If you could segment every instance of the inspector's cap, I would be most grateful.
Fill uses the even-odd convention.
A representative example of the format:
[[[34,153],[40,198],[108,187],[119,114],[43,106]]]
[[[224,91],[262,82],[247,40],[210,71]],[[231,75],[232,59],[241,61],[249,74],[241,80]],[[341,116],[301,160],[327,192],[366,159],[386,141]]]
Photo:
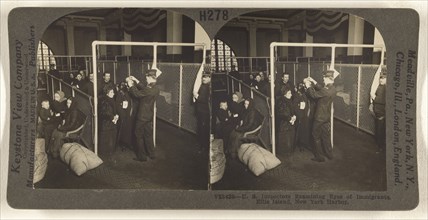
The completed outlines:
[[[203,71],[202,75],[203,79],[205,77],[211,77],[211,73],[207,71]]]
[[[336,71],[333,70],[327,70],[323,72],[323,77],[325,77],[333,79],[336,78],[334,76],[334,72]]]
[[[155,69],[151,69],[146,72],[146,77],[158,78],[157,77],[157,70]]]

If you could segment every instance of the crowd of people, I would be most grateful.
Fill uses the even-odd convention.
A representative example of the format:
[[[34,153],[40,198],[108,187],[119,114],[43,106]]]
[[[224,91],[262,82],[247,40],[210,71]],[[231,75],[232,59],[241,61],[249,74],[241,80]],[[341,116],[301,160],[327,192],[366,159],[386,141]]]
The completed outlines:
[[[311,77],[306,78],[295,87],[290,81],[290,75],[287,73],[283,73],[278,81],[274,83],[275,105],[276,138],[277,148],[279,153],[293,153],[298,147],[301,152],[306,148],[313,151],[314,157],[312,160],[319,162],[325,161],[325,156],[329,159],[333,159],[331,139],[330,140],[331,114],[331,106],[336,93],[334,85],[335,71],[328,70],[323,73],[323,83],[318,83]],[[232,100],[221,100],[217,115],[218,124],[217,133],[223,139],[226,151],[232,158],[236,156],[237,150],[244,140],[243,134],[254,129],[263,123],[263,116],[258,110],[253,107],[253,100],[249,98],[242,98],[242,93],[236,92],[232,95]],[[248,79],[245,83],[249,84],[253,89],[258,90],[270,98],[271,90],[271,76],[261,72]]]
[[[97,95],[99,99],[98,114],[99,139],[98,148],[101,156],[110,156],[120,147],[122,151],[128,148],[135,151],[137,161],[147,161],[148,158],[155,159],[153,132],[153,124],[154,104],[160,92],[156,85],[157,77],[159,73],[157,69],[147,71],[145,80],[140,81],[136,77],[132,76],[127,77],[124,82],[114,84],[111,79],[111,74],[107,72],[102,74],[102,80],[98,80]],[[73,97],[65,97],[64,91],[56,91],[52,101],[48,96],[44,96],[41,101],[41,106],[38,112],[39,120],[37,127],[38,136],[45,139],[46,143],[46,151],[53,158],[58,158],[61,147],[68,138],[68,134],[74,131],[85,123],[87,116],[78,108],[78,104]],[[78,71],[76,75],[70,74],[61,75],[57,69],[53,68],[48,73],[76,89],[80,90],[90,96],[94,94],[93,74],[91,72],[87,77],[84,70]]]
[[[333,155],[331,139],[331,106],[336,94],[334,83],[337,71],[332,70],[323,71],[323,82],[319,83],[310,77],[306,78],[295,86],[290,82],[290,75],[286,73],[281,74],[278,81],[274,83],[276,138],[278,152],[290,153],[296,150],[310,149],[314,155],[313,161],[322,162],[327,158],[333,160]],[[99,148],[100,154],[112,154],[119,145],[123,149],[130,148],[136,151],[136,161],[145,161],[149,158],[155,159],[153,136],[153,106],[160,92],[156,85],[157,79],[157,70],[148,70],[144,83],[133,76],[127,77],[125,81],[116,85],[112,82],[110,73],[105,72],[99,81],[97,94],[99,98]],[[244,96],[239,92],[234,92],[229,100],[222,100],[216,113],[217,126],[216,134],[223,139],[226,153],[232,158],[236,158],[238,149],[245,140],[244,134],[257,128],[264,122],[264,116],[254,106],[253,99]],[[63,91],[56,91],[52,100],[46,97],[42,100],[39,112],[39,122],[38,127],[39,135],[46,139],[48,153],[56,158],[68,132],[75,130],[86,121],[86,116],[77,108],[77,104],[73,97],[66,97]],[[210,85],[211,75],[203,73],[199,91],[195,95],[198,137],[202,150],[209,148],[210,120]],[[385,84],[386,74],[382,74],[379,87],[376,92],[376,96],[372,97],[374,109],[377,141],[381,150],[385,149]],[[86,75],[84,70],[78,71],[75,77],[73,74],[61,76],[58,71],[52,68],[50,74],[91,96],[94,94],[93,73]],[[261,72],[244,82],[270,98],[272,76]]]

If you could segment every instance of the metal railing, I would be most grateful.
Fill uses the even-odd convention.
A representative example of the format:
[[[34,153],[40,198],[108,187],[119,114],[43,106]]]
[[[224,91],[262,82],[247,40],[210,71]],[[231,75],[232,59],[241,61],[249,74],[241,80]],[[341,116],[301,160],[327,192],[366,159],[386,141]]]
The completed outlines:
[[[278,47],[308,47],[331,48],[331,59],[327,69],[335,70],[335,60],[336,48],[381,48],[382,51],[380,64],[378,66],[384,66],[384,54],[385,49],[383,45],[376,45],[354,44],[335,44],[313,43],[301,43],[279,42],[272,42],[270,45],[270,72],[274,73],[276,68],[275,65],[276,60],[275,57],[275,52]],[[333,146],[333,136],[334,134],[333,129],[334,124],[333,123],[334,113],[336,108],[332,107],[336,104],[334,104],[330,107],[332,108],[331,115],[331,142]],[[308,65],[306,72],[307,76],[311,76],[310,71],[311,67]],[[273,137],[273,145],[272,143],[273,150],[273,154],[275,154],[275,137]],[[274,79],[272,79],[272,83],[271,94],[275,93],[273,90],[273,86]],[[273,109],[275,104],[272,98],[271,103]],[[275,129],[275,121],[273,121],[273,130]],[[272,110],[273,119],[275,116],[275,112]],[[275,134],[274,130],[272,133],[274,136]],[[379,67],[377,71],[381,70]],[[295,75],[295,77],[302,75]],[[293,80],[296,81],[296,79]]]
[[[65,97],[74,97],[76,103],[79,110],[86,115],[86,122],[84,127],[82,131],[82,140],[86,147],[92,150],[94,146],[93,143],[93,137],[95,124],[93,116],[94,112],[93,97],[87,94],[79,89],[48,73],[46,73],[47,91],[48,94],[52,95],[52,99],[54,99],[54,95],[56,91],[61,91],[65,93]]]
[[[240,80],[226,73],[227,79],[227,91],[229,95],[237,91],[241,92],[244,97],[250,97],[253,99],[254,107],[262,114],[265,121],[260,131],[260,140],[262,144],[263,144],[265,148],[271,148],[272,141],[272,137],[271,133],[272,129],[272,123],[273,119],[271,114],[270,97],[268,97],[259,91]]]

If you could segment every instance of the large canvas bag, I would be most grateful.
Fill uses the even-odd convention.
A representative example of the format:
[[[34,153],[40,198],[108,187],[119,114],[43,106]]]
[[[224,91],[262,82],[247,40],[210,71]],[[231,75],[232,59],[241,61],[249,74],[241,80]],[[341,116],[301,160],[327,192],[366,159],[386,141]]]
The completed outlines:
[[[65,143],[62,147],[60,153],[60,157],[62,161],[69,165],[72,170],[79,176],[90,170],[95,168],[104,162],[94,153],[83,146],[77,143]]]
[[[238,150],[238,156],[241,162],[248,166],[248,167],[254,174],[254,175],[258,176],[262,174],[268,170],[272,169],[281,164],[281,161],[270,152],[258,145],[254,143],[246,143],[242,144]]]
[[[44,178],[47,168],[48,163],[48,159],[47,155],[45,151],[45,139],[41,138],[37,138],[35,141],[34,162],[33,184],[38,182]]]

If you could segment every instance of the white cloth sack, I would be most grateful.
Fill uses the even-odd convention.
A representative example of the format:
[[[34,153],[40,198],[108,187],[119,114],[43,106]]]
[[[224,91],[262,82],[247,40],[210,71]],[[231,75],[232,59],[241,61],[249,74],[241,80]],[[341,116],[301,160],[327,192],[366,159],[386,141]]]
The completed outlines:
[[[268,170],[272,169],[281,164],[281,161],[271,153],[262,147],[256,144],[252,143],[246,143],[242,144],[238,150],[238,156],[241,162],[248,166],[249,169],[257,176],[261,175]]]
[[[223,148],[223,140],[221,139],[215,139],[211,142],[210,155],[210,184],[216,183],[217,182],[222,179],[222,178],[224,174],[226,163],[226,159]]]
[[[84,147],[77,143],[65,143],[62,147],[60,153],[60,157],[62,161],[69,165],[72,170],[79,176],[80,176],[89,170],[94,169],[104,162],[93,152]]]
[[[47,155],[45,151],[45,139],[41,138],[37,138],[35,141],[34,162],[33,185],[34,184],[38,182],[44,178],[47,168],[48,163],[48,159]]]

